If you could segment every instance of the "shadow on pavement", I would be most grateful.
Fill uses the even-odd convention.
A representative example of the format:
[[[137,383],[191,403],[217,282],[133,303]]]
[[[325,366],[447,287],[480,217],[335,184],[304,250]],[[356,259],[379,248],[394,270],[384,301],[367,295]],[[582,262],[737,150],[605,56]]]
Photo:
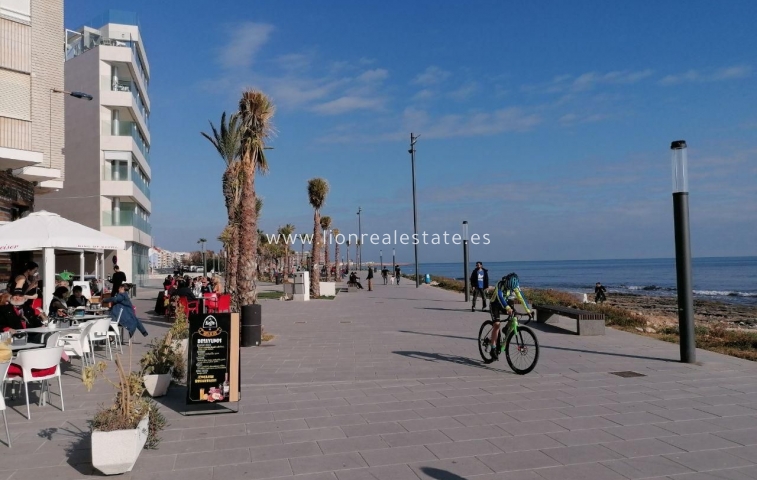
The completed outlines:
[[[437,480],[466,480],[466,478],[445,470],[429,467],[420,467],[421,472],[430,477]]]
[[[470,312],[470,310],[466,308],[449,308],[429,307],[416,307],[416,309],[432,310],[443,311],[447,311],[462,312],[460,313],[467,312],[465,311]]]
[[[448,338],[468,340],[477,341],[476,337],[466,337],[450,335],[439,334],[423,332],[411,331],[403,330],[399,330],[400,333],[406,333],[422,335],[441,337]]]
[[[91,434],[90,430],[84,430],[71,424],[71,428],[57,427],[44,429],[38,432],[37,436],[46,440],[59,442],[63,439],[68,439],[69,443],[65,445],[66,458],[66,462],[82,475],[100,475],[94,469],[91,463]]]
[[[410,358],[418,359],[433,362],[441,361],[460,365],[473,367],[495,372],[502,372],[502,370],[489,367],[481,362],[480,360],[474,360],[470,358],[452,355],[414,351],[394,351],[392,353]]]

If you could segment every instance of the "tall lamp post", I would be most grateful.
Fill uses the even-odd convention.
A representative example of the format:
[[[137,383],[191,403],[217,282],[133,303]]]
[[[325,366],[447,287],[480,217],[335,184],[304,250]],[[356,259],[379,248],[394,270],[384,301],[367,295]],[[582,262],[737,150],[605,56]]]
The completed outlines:
[[[687,150],[687,143],[683,140],[671,142],[672,160],[673,195],[675,243],[679,330],[681,363],[696,363],[696,356],[693,304],[693,287],[691,259],[688,197]]]
[[[196,243],[201,244],[202,265],[203,271],[204,277],[207,273],[207,268],[205,257],[205,243],[208,241],[204,238],[200,238]]]
[[[49,151],[50,163],[49,167],[52,168],[52,109],[52,93],[62,93],[78,99],[84,99],[89,101],[93,101],[93,96],[89,94],[83,92],[73,91],[67,91],[55,88],[50,89],[49,110],[49,130],[48,134],[49,140]]]
[[[381,269],[383,272],[383,250],[380,250],[380,263]]]
[[[362,244],[361,221],[361,214],[362,210],[360,206],[357,212],[359,224],[359,233],[357,242],[356,247],[356,258],[358,262],[358,270],[362,270]]]
[[[410,141],[410,148],[408,151],[411,155],[412,183],[413,205],[414,236],[415,277],[416,288],[418,288],[420,284],[418,261],[418,247],[417,224],[416,190],[415,173],[415,145],[420,135],[415,136],[411,132]]]
[[[395,248],[393,248],[392,251],[392,268],[393,268],[397,265],[396,262]]]
[[[469,265],[468,256],[468,222],[463,220],[462,224],[463,228],[463,255],[464,273],[463,280],[464,284],[465,302],[470,302],[470,289],[468,286],[468,269]]]

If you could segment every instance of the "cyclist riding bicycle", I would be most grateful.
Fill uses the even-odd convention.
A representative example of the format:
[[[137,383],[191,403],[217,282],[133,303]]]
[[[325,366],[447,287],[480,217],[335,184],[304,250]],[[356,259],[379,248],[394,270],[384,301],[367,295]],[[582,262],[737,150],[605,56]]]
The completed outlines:
[[[497,342],[500,330],[500,316],[504,311],[507,321],[515,312],[515,299],[517,298],[525,308],[527,314],[533,319],[534,314],[521,292],[519,286],[519,279],[516,273],[510,273],[501,279],[497,284],[495,289],[490,298],[490,313],[493,324],[491,335],[491,355],[494,360],[498,359]]]

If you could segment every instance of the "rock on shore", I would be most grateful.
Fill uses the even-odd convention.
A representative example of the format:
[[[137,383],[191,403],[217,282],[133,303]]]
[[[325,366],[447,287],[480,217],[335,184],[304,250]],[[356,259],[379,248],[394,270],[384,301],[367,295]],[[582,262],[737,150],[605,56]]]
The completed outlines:
[[[662,323],[677,322],[677,297],[663,297],[628,294],[614,294],[608,294],[607,304],[638,312]],[[757,328],[757,306],[750,306],[730,304],[715,301],[694,299],[695,321],[725,321]]]

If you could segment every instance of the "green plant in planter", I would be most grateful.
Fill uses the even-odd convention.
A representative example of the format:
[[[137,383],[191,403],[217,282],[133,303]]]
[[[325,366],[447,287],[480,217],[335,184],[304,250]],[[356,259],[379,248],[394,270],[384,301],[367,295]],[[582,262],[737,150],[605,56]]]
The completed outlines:
[[[164,337],[151,341],[148,351],[144,354],[140,360],[143,375],[156,374],[166,374],[171,373],[174,380],[178,382],[183,381],[185,374],[185,363],[182,353],[175,348],[173,342],[172,329]]]
[[[98,409],[90,423],[91,429],[105,432],[135,429],[146,414],[149,414],[149,426],[145,449],[155,449],[160,441],[157,433],[167,425],[166,419],[160,411],[156,403],[149,399],[143,397],[144,390],[142,373],[138,372],[125,372],[120,355],[116,355],[115,363],[118,380],[114,381],[105,375],[106,363],[102,361],[93,366],[84,367],[83,381],[88,391],[92,389],[98,378],[103,378],[111,384],[116,390],[116,397],[113,405],[108,407],[102,406]]]

